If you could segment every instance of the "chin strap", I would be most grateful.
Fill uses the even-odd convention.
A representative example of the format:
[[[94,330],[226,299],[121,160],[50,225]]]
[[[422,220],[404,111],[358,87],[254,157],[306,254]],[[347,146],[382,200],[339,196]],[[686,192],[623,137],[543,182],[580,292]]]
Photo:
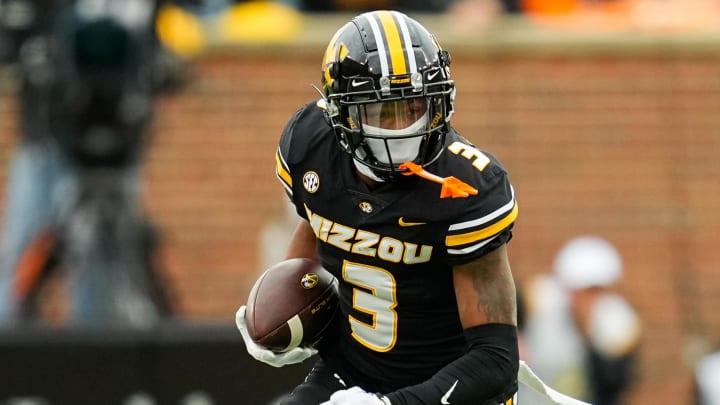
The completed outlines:
[[[422,178],[442,185],[440,196],[440,198],[464,198],[470,195],[478,195],[478,190],[466,183],[452,176],[444,178],[431,173],[424,170],[422,166],[409,161],[401,164],[398,168],[402,170],[406,169],[409,171],[401,173],[406,176],[416,175]]]

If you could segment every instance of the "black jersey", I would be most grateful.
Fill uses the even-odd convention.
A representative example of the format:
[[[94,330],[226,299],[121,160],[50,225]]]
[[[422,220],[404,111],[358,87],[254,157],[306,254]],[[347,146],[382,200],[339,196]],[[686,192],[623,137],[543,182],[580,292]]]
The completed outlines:
[[[464,198],[440,198],[441,185],[414,175],[370,189],[358,178],[350,155],[340,149],[332,129],[325,121],[320,108],[311,103],[299,110],[288,123],[282,135],[276,157],[277,175],[299,212],[310,224],[318,240],[317,251],[323,266],[339,280],[340,306],[339,337],[321,350],[323,357],[335,364],[343,377],[370,390],[385,392],[424,381],[445,365],[462,355],[467,349],[458,314],[452,279],[451,266],[468,262],[509,241],[517,210],[514,193],[503,167],[494,157],[477,149],[452,129],[448,135],[444,152],[426,170],[440,177],[453,176],[477,189],[478,193]]]

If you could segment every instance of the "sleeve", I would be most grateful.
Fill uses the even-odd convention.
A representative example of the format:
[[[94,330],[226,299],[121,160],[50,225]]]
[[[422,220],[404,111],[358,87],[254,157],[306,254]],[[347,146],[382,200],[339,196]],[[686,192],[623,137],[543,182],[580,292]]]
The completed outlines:
[[[517,330],[514,325],[500,324],[485,324],[464,330],[469,346],[468,352],[439,371],[427,381],[417,385],[404,388],[386,395],[392,405],[434,405],[439,403],[461,405],[480,405],[515,404],[515,395],[518,388],[517,375],[519,367],[519,353],[517,339]]]
[[[467,263],[497,248],[511,239],[512,235],[512,228],[518,215],[518,207],[515,197],[514,189],[504,173],[497,182],[489,188],[485,189],[477,196],[465,215],[456,222],[449,226],[445,241],[450,264],[455,265]]]

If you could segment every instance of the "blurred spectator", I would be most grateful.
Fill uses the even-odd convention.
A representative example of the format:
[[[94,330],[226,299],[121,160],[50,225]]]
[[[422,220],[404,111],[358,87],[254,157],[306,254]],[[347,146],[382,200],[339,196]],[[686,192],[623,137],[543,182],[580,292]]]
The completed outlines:
[[[58,3],[42,7],[39,1],[19,0],[4,0],[0,9],[2,13],[1,39],[3,46],[3,62],[20,64],[21,88],[19,96],[21,139],[13,156],[9,170],[0,244],[0,321],[6,321],[17,316],[17,295],[14,290],[15,271],[25,250],[50,222],[54,212],[53,197],[59,180],[66,177],[69,163],[61,153],[56,139],[49,135],[46,129],[47,117],[45,105],[41,102],[47,95],[33,90],[45,86],[50,80],[52,73],[48,65],[48,53],[47,46],[52,17],[60,7]],[[42,250],[48,251],[51,241],[46,239]]]
[[[474,32],[488,28],[493,27],[496,22],[501,21],[503,17],[517,15],[521,12],[519,3],[515,0],[456,0],[449,8],[445,15],[448,21],[448,25],[457,31]]]
[[[2,40],[6,62],[16,63],[20,78],[20,138],[9,171],[0,245],[0,324],[38,316],[37,297],[50,272],[62,264],[70,267],[70,316],[77,321],[146,324],[171,312],[171,306],[164,282],[156,271],[154,255],[158,235],[139,207],[141,157],[152,112],[152,103],[158,76],[171,83],[168,69],[159,75],[155,64],[158,51],[154,30],[155,2],[144,0],[126,0],[122,2],[87,0],[46,2],[38,0],[4,0],[2,6]]]
[[[720,350],[718,350],[702,356],[695,366],[693,379],[695,384],[695,390],[694,395],[696,401],[692,402],[696,405],[715,405],[720,404]]]
[[[720,17],[720,3],[716,0],[626,0],[632,5],[630,9],[634,27],[644,31],[672,33],[679,32],[688,32],[706,30],[715,31]]]
[[[225,9],[212,24],[216,38],[223,43],[254,43],[265,44],[273,42],[296,41],[304,24],[303,14],[297,9],[298,5],[289,5],[285,2],[268,0],[262,1],[241,1]]]
[[[425,0],[421,1],[413,0],[297,0],[299,9],[303,11],[316,12],[362,12],[383,9],[392,9],[407,12],[430,12],[435,13],[447,11],[453,0]]]
[[[641,31],[662,32],[676,32],[715,29],[720,13],[720,2],[713,0],[518,0],[519,10],[534,22],[556,28],[570,28],[595,31],[636,29]]]
[[[582,236],[571,240],[559,251],[553,265],[553,273],[540,276],[524,288],[527,316],[523,333],[527,362],[548,385],[570,396],[599,405],[619,404],[623,394],[631,384],[640,338],[640,321],[635,311],[621,295],[612,289],[622,274],[622,260],[617,250],[606,240],[593,236]],[[545,404],[542,398],[535,398],[533,392],[525,390],[520,393],[522,403]]]
[[[490,8],[494,8],[501,12],[509,14],[518,14],[523,12],[522,0],[456,0],[453,1],[449,10],[454,12],[458,10],[464,10],[468,11],[475,10],[486,10]]]

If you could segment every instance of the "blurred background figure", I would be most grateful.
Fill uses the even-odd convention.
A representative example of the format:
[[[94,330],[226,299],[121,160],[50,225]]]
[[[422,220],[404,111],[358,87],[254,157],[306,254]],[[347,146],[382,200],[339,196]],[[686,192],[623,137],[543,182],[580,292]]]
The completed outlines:
[[[640,337],[640,321],[633,308],[613,287],[622,275],[622,260],[614,246],[604,239],[594,236],[582,236],[571,240],[560,250],[554,261],[552,274],[542,275],[524,287],[526,316],[523,332],[526,361],[548,385],[568,395],[599,405],[619,404],[623,394],[633,382],[633,367],[636,360]],[[534,397],[534,392],[526,390],[520,393],[520,399],[523,403],[544,404],[543,399]]]
[[[173,312],[168,288],[157,265],[158,232],[140,207],[141,177],[141,159],[153,113],[153,102],[160,78],[165,84],[172,82],[173,74],[159,47],[155,31],[155,18],[159,5],[149,0],[106,1],[102,0],[57,1],[5,0],[2,5],[2,39],[3,61],[15,64],[21,85],[19,90],[20,140],[10,166],[0,244],[0,324],[40,318],[40,294],[55,269],[68,269],[69,317],[74,321],[88,323],[117,323],[147,325]],[[159,70],[157,60],[166,61]]]
[[[720,349],[705,355],[699,360],[695,366],[693,379],[695,392],[694,391],[695,400],[693,403],[696,405],[711,405],[720,404]]]

